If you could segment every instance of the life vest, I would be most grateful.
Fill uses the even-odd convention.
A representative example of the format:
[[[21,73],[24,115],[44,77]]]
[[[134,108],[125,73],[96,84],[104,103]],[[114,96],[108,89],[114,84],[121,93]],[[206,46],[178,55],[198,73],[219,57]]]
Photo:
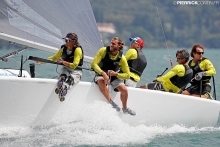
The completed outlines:
[[[190,60],[189,63],[190,68],[193,70],[193,77],[195,77],[195,75],[199,72],[208,71],[206,70],[202,70],[199,65],[203,60],[208,59],[204,57],[203,57],[201,61],[199,61],[194,65],[196,66],[191,66],[191,64],[193,60]],[[202,82],[203,84],[208,83],[209,83],[209,81],[211,78],[211,76],[203,76],[202,78]],[[199,84],[200,82],[201,81],[194,80],[190,83],[193,84]]]
[[[193,76],[193,71],[189,66],[183,65],[185,68],[185,72],[184,76],[180,77],[181,76],[176,75],[171,78],[170,79],[170,80],[173,84],[179,88],[183,88],[192,80]]]
[[[66,45],[63,45],[61,46],[62,50],[62,60],[72,63],[74,60],[74,54],[77,47],[74,47],[71,53],[68,55],[67,52],[68,49],[67,49]],[[82,52],[82,60],[81,58],[78,66],[82,66],[83,65],[83,61],[84,55],[83,50],[81,46],[77,46],[81,48]]]
[[[107,73],[108,70],[112,70],[116,72],[117,71],[118,71],[120,67],[119,64],[120,61],[123,53],[122,51],[119,51],[119,55],[117,59],[116,60],[112,60],[110,57],[110,46],[107,46],[106,49],[106,54],[104,58],[103,58],[99,64],[99,66],[103,71]],[[113,80],[117,78],[113,76],[111,79],[112,82]]]
[[[129,60],[127,61],[130,68],[130,71],[137,74],[137,75],[141,76],[144,70],[147,65],[147,60],[143,52],[142,51],[142,50],[135,49],[137,52],[137,58],[132,60]]]

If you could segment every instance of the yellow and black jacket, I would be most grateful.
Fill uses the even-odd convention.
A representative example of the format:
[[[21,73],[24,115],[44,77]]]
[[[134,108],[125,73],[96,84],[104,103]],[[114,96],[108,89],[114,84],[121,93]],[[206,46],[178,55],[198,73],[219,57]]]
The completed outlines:
[[[52,56],[48,57],[49,60],[53,60],[54,61],[60,58],[65,61],[70,62],[70,68],[75,69],[79,66],[82,66],[83,64],[83,59],[84,55],[83,54],[83,50],[81,46],[76,47],[71,51],[68,50],[66,46],[67,45],[62,45],[58,52]],[[66,52],[70,52],[69,54]]]
[[[175,66],[166,74],[165,75],[158,78],[157,77],[157,81],[161,82],[166,92],[171,92],[177,93],[183,88],[192,80],[193,76],[193,72],[191,68],[189,66],[181,64],[179,64]]]
[[[126,59],[128,63],[130,70],[130,78],[137,82],[140,81],[141,74],[142,74],[144,70],[147,65],[147,60],[145,56],[142,51],[143,50],[133,49],[129,49],[125,56]]]
[[[125,56],[121,53],[120,52],[115,56],[113,56],[110,52],[110,47],[108,46],[109,47],[104,47],[100,48],[98,52],[94,58],[92,62],[91,67],[97,74],[101,74],[103,71],[106,72],[108,71],[106,70],[114,70],[116,73],[119,68],[123,72],[118,73],[117,79],[118,78],[124,79],[128,79],[130,78],[129,74],[130,72],[127,61],[126,62]]]
[[[215,75],[216,73],[216,71],[212,63],[208,59],[203,57],[201,61],[199,61],[196,63],[193,62],[193,59],[189,61],[189,66],[192,68],[193,72],[193,77],[194,77],[196,73],[204,71],[206,72],[206,76],[203,76],[202,79],[202,83],[205,84],[207,83],[208,85],[210,82],[211,76]],[[199,84],[201,82],[199,81],[194,80],[190,83],[193,85]]]

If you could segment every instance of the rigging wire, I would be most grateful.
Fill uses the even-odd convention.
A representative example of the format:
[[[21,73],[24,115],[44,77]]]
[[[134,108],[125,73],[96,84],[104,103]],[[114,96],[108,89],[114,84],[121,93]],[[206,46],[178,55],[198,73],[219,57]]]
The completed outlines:
[[[157,10],[158,18],[159,18],[160,24],[162,31],[165,42],[168,53],[170,61],[170,64],[173,69],[173,67],[172,58],[171,58],[168,46],[166,38],[164,31],[164,30],[161,19],[157,5],[156,0],[154,0],[156,9]]]
[[[1,57],[0,56],[0,61],[4,61],[7,62],[8,58],[13,57],[11,56],[15,56],[22,51],[27,49],[27,46],[26,46],[22,48],[9,53]]]

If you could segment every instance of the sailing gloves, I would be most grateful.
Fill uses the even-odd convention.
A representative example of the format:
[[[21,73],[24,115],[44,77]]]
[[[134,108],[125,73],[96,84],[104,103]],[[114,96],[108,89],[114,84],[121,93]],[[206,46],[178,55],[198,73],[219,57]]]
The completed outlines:
[[[202,77],[206,75],[206,73],[204,72],[198,72],[195,76],[195,80],[199,81],[203,78]]]

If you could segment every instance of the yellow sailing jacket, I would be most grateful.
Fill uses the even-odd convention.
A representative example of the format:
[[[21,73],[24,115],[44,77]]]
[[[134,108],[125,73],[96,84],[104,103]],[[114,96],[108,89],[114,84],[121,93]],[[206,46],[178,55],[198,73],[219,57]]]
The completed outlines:
[[[98,52],[94,58],[91,65],[91,68],[95,70],[95,73],[96,71],[99,75],[100,74],[104,71],[99,67],[99,64],[104,57],[105,57],[107,49],[105,48],[107,47],[103,47],[101,48],[100,48]],[[118,73],[117,79],[118,78],[124,79],[128,79],[130,78],[129,74],[130,72],[129,67],[127,63],[127,61],[124,55],[122,55],[121,60],[119,62],[119,66],[120,66],[123,73]],[[118,54],[115,56],[114,56],[110,54],[110,59],[114,60],[118,59],[119,54]]]
[[[72,63],[70,63],[70,68],[71,68],[75,69],[79,64],[80,63],[80,59],[84,58],[83,57],[82,49],[79,47],[78,46],[75,50],[74,55],[74,59]],[[55,54],[47,58],[50,60],[54,61],[62,57],[62,48],[60,48],[58,52]]]
[[[168,73],[163,76],[157,78],[157,81],[161,82],[165,90],[165,91],[169,92],[171,91],[175,93],[178,93],[180,90],[180,88],[179,88],[173,84],[170,80],[170,78],[171,78],[176,75],[180,76],[180,77],[184,76],[185,72],[185,67],[181,64],[177,64],[179,65],[174,66]]]
[[[129,60],[133,60],[137,58],[138,55],[136,50],[134,49],[129,49],[126,54],[125,57],[127,61]],[[137,82],[141,81],[140,80],[140,76],[139,75],[135,73],[130,71],[130,77],[131,77]]]

